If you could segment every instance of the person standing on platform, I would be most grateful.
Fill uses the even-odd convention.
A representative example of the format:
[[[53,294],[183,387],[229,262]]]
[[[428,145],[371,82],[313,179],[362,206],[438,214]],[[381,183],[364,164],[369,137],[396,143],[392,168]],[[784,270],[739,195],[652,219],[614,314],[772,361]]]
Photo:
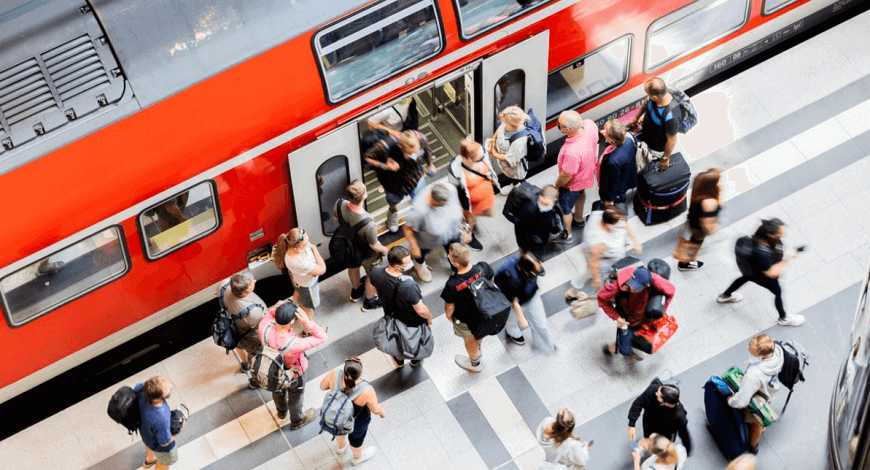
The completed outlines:
[[[387,248],[380,243],[373,220],[359,229],[356,234],[372,250],[359,266],[350,266],[347,271],[352,287],[350,299],[354,303],[365,297],[361,307],[361,311],[369,311],[381,307],[380,302],[370,281],[371,271],[388,252]],[[351,227],[355,226],[366,218],[373,218],[365,209],[364,204],[368,195],[366,186],[361,180],[355,179],[346,187],[344,199],[337,201],[335,209],[336,219],[339,211],[342,219]],[[360,267],[364,269],[366,276],[365,284],[360,279]]]
[[[527,140],[531,137],[527,135],[518,137],[511,141],[513,135],[522,130],[531,119],[519,106],[508,106],[499,113],[499,119],[501,123],[493,135],[492,139],[487,139],[485,144],[489,155],[496,159],[498,165],[503,173],[510,183],[507,187],[525,180],[528,167],[527,156]]]
[[[316,247],[311,244],[305,230],[301,228],[295,228],[280,236],[277,245],[274,256],[279,270],[287,269],[295,288],[294,297],[295,302],[307,312],[308,316],[313,318],[315,310],[320,304],[319,275],[324,274],[326,270],[325,262]]]
[[[585,190],[593,186],[597,155],[598,129],[594,122],[588,119],[583,120],[580,114],[575,111],[565,111],[560,114],[558,121],[559,130],[567,136],[559,153],[557,163],[559,173],[554,185],[559,190],[558,203],[563,215],[564,230],[555,241],[561,243],[573,243],[572,223],[579,227],[584,226],[584,207],[586,199]]]
[[[603,133],[608,145],[603,152],[599,161],[598,181],[599,187],[599,198],[605,206],[612,205],[623,205],[626,201],[627,190],[637,187],[638,183],[636,165],[636,147],[634,139],[630,137],[624,124],[618,120],[612,119],[605,124]]]
[[[262,342],[272,348],[279,350],[292,340],[293,342],[284,354],[285,369],[293,371],[293,380],[288,388],[276,390],[273,394],[278,420],[282,421],[290,416],[290,430],[297,430],[313,421],[317,412],[313,407],[303,411],[305,372],[308,366],[308,361],[305,351],[321,344],[327,340],[327,333],[306,314],[305,310],[296,306],[293,302],[279,302],[277,308],[268,310],[259,327],[259,332]],[[303,331],[310,334],[302,338]]]
[[[387,256],[388,266],[377,266],[372,270],[371,281],[382,301],[385,314],[390,316],[410,327],[417,327],[424,324],[431,326],[432,320],[431,312],[424,302],[419,286],[410,277],[402,275],[412,264],[411,254],[405,246],[398,245],[390,248]],[[404,366],[404,358],[392,357],[398,366]],[[411,366],[418,366],[423,360],[411,360]]]
[[[528,215],[517,221],[514,225],[517,244],[521,253],[531,253],[540,258],[552,234],[557,234],[563,231],[563,220],[560,212],[556,207],[558,192],[554,185],[545,185],[538,195],[535,207],[530,210],[525,211]]]
[[[635,427],[638,419],[643,412],[643,436],[648,439],[654,433],[662,435],[675,442],[678,434],[688,455],[692,448],[690,435],[688,431],[687,413],[684,407],[680,402],[680,391],[677,386],[670,384],[663,384],[657,377],[644,392],[633,401],[628,416],[628,435],[631,440],[635,440],[636,436]]]
[[[654,77],[647,80],[644,85],[644,90],[648,97],[641,103],[640,112],[629,122],[629,127],[635,127],[642,119],[642,132],[639,138],[647,144],[652,154],[660,159],[660,169],[666,169],[669,164],[669,160],[676,143],[682,117],[681,111],[676,100],[668,90],[665,82],[660,77]]]
[[[470,328],[471,325],[476,325],[480,320],[480,314],[474,300],[470,287],[472,283],[482,277],[489,279],[494,278],[494,272],[488,263],[482,261],[472,265],[469,248],[461,244],[452,244],[449,250],[449,262],[456,268],[456,272],[449,277],[440,295],[444,302],[445,318],[452,323],[454,334],[463,339],[467,355],[456,355],[455,360],[458,366],[471,372],[478,372],[482,371],[480,347],[482,340],[475,337]]]
[[[494,281],[504,295],[513,304],[513,313],[508,320],[505,330],[506,337],[518,345],[525,345],[525,339],[521,330],[530,327],[533,340],[533,347],[547,354],[555,352],[555,345],[549,331],[545,309],[538,287],[537,278],[542,268],[540,261],[531,254],[527,253],[518,257],[509,258],[499,269]]]
[[[146,456],[142,464],[142,468],[151,468],[156,464],[158,470],[166,470],[179,459],[175,436],[171,434],[171,411],[166,401],[171,396],[172,384],[163,377],[155,376],[143,383],[137,384],[134,389],[138,394],[138,404],[141,415],[139,433],[146,448]]]
[[[458,190],[459,201],[463,209],[465,222],[471,229],[472,237],[468,244],[469,248],[474,251],[481,251],[483,246],[475,235],[476,220],[478,216],[492,216],[494,212],[495,194],[494,186],[497,186],[498,179],[490,162],[481,145],[468,138],[461,141],[459,155],[455,157],[448,168],[448,175]]]
[[[241,361],[241,371],[246,373],[252,368],[255,357],[262,347],[258,333],[258,327],[265,314],[265,303],[254,291],[256,281],[251,273],[245,272],[231,276],[230,281],[221,288],[224,293],[222,300],[227,311],[233,315],[245,314],[242,318],[234,318],[235,327],[241,338],[236,349]],[[249,387],[253,389],[259,386],[255,378],[249,378]]]
[[[411,211],[407,217],[403,230],[405,237],[409,244],[416,274],[422,282],[431,282],[432,274],[425,260],[426,254],[443,246],[448,253],[451,244],[463,241],[463,233],[469,234],[469,230],[463,224],[463,215],[456,188],[442,181],[433,185],[420,197],[414,201]]]
[[[697,175],[693,183],[687,217],[686,230],[690,235],[688,239],[684,238],[678,241],[678,246],[674,256],[678,261],[678,269],[683,271],[700,269],[704,263],[697,260],[697,256],[703,242],[706,237],[713,234],[718,228],[718,216],[720,209],[720,194],[721,188],[719,184],[720,174],[719,169],[711,168]]]

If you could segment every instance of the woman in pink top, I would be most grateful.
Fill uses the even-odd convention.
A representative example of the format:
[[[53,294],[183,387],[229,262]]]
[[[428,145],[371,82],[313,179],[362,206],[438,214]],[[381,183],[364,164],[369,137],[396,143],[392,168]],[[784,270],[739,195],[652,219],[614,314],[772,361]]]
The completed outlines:
[[[572,224],[576,219],[576,225],[581,228],[584,224],[583,213],[586,199],[584,190],[592,187],[594,183],[594,172],[596,164],[598,136],[598,128],[592,120],[583,120],[580,114],[575,111],[564,111],[558,117],[559,130],[567,136],[559,152],[557,164],[559,172],[555,185],[559,190],[557,205],[562,211],[565,230],[555,241],[562,243],[573,243]]]

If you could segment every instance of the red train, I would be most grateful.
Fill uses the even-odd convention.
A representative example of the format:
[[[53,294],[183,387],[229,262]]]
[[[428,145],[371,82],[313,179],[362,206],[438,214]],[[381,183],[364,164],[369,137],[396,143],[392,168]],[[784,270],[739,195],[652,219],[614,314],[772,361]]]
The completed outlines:
[[[15,1],[0,14],[0,230],[0,306],[7,324],[0,328],[0,354],[7,359],[0,375],[0,403],[215,296],[214,283],[248,267],[260,276],[271,275],[270,242],[292,226],[302,225],[323,250],[332,231],[331,206],[351,178],[365,178],[371,194],[369,210],[384,214],[377,182],[361,166],[358,140],[368,116],[412,95],[419,103],[422,130],[430,137],[441,167],[453,155],[462,136],[491,136],[497,108],[514,103],[547,116],[550,140],[560,136],[552,122],[562,109],[576,109],[600,121],[629,109],[643,96],[640,86],[647,76],[660,75],[679,88],[696,84],[773,45],[797,31],[834,16],[859,0],[667,0],[656,2],[572,0],[302,0],[287,2],[83,0]]]

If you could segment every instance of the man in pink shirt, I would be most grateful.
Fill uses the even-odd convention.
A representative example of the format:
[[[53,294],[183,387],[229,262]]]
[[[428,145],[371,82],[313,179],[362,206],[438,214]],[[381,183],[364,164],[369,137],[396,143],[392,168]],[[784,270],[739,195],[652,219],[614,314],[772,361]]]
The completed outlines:
[[[557,204],[562,212],[565,230],[555,241],[561,243],[573,243],[572,228],[572,221],[580,228],[584,223],[583,215],[586,198],[585,189],[593,187],[593,177],[596,161],[598,137],[598,128],[594,122],[588,119],[583,120],[580,114],[575,111],[563,111],[558,118],[559,129],[567,137],[559,152],[557,165],[559,170],[559,174],[554,185],[559,189],[559,194]]]
[[[290,430],[296,430],[312,422],[317,414],[313,407],[303,412],[304,373],[309,363],[305,355],[305,350],[318,346],[327,339],[326,332],[312,320],[308,316],[303,309],[299,309],[293,302],[278,303],[276,308],[269,309],[260,323],[258,329],[262,343],[276,349],[282,349],[289,341],[294,340],[284,355],[285,368],[294,370],[294,379],[288,388],[272,392],[279,420],[286,420],[289,410],[290,418]],[[303,331],[309,332],[311,336],[305,337],[300,336]]]

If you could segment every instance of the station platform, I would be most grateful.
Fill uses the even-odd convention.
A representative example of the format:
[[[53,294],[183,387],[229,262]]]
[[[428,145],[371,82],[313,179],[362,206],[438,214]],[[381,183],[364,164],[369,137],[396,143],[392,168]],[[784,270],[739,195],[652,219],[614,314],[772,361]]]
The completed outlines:
[[[723,204],[719,231],[705,241],[700,257],[703,269],[681,273],[670,255],[685,217],[647,228],[634,216],[628,221],[644,245],[641,259],[662,258],[671,264],[676,294],[669,311],[679,322],[679,332],[661,351],[641,361],[601,355],[601,346],[614,338],[614,323],[601,312],[579,321],[572,318],[563,299],[570,278],[587,269],[579,244],[553,246],[544,258],[547,275],[539,279],[551,330],[558,348],[552,356],[538,355],[529,343],[522,347],[492,336],[482,342],[484,371],[473,375],[457,367],[452,358],[465,350],[444,316],[440,293],[449,272],[442,252],[428,259],[435,279],[420,286],[434,318],[435,353],[419,367],[395,368],[387,356],[374,349],[370,329],[382,311],[364,313],[347,299],[351,285],[343,273],[321,282],[323,303],[315,318],[329,327],[329,341],[309,353],[305,406],[320,407],[324,394],[317,386],[323,376],[350,355],[362,357],[365,377],[373,383],[388,418],[374,417],[364,445],[378,448],[376,456],[358,467],[373,470],[443,470],[534,469],[544,456],[533,435],[539,421],[565,406],[578,418],[575,433],[585,440],[594,439],[589,469],[625,469],[632,465],[626,418],[631,401],[657,376],[675,377],[680,383],[694,445],[686,469],[723,469],[728,464],[705,427],[702,386],[707,379],[747,360],[747,339],[763,331],[777,339],[798,339],[810,352],[807,381],[797,385],[786,414],[763,435],[759,468],[766,470],[825,469],[828,405],[839,365],[847,349],[859,284],[870,265],[870,59],[870,13],[864,13],[693,97],[701,122],[690,133],[679,136],[678,147],[695,173],[713,167],[723,170]],[[170,407],[184,403],[193,413],[178,440],[180,459],[173,469],[333,470],[351,467],[349,455],[337,456],[334,443],[314,423],[296,432],[277,419],[270,392],[249,390],[237,358],[214,345],[210,338],[0,442],[0,467],[22,469],[137,469],[143,461],[144,445],[105,415],[109,398],[120,385],[132,385],[159,374],[174,383]],[[746,299],[737,304],[717,304],[716,298],[739,274],[733,255],[734,240],[754,231],[761,219],[776,216],[786,222],[786,247],[808,244],[809,249],[789,266],[782,278],[786,310],[806,315],[807,324],[796,328],[776,326],[772,294],[752,283],[740,288]],[[484,250],[472,256],[496,266],[517,251],[511,224],[500,215],[479,222]],[[538,186],[556,180],[555,167],[530,178]],[[497,197],[498,214],[505,197]],[[595,188],[587,201],[598,199]]]

